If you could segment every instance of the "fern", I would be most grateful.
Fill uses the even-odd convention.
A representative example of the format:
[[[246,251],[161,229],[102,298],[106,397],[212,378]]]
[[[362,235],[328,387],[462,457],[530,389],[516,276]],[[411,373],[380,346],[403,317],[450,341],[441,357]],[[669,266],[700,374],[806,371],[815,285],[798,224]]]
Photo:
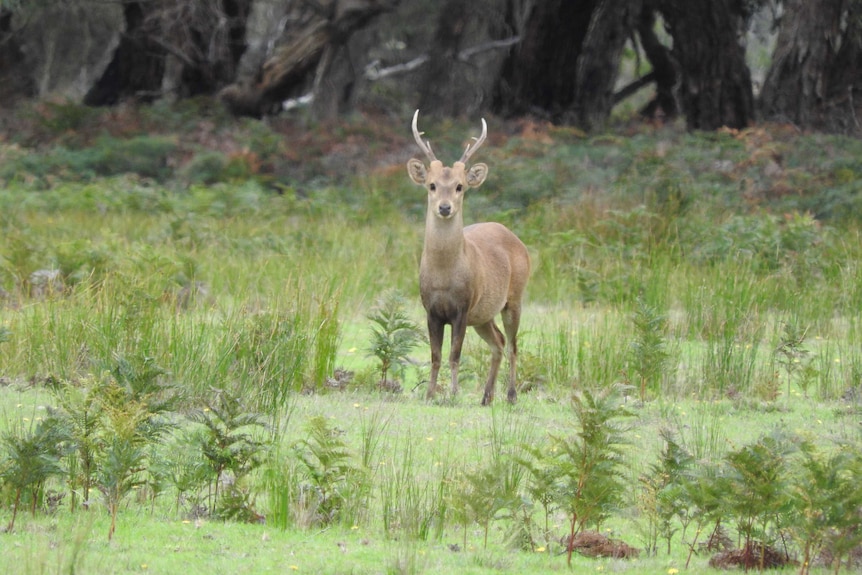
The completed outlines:
[[[621,405],[622,386],[616,385],[594,394],[588,390],[582,390],[573,395],[573,409],[579,428],[573,435],[567,436],[550,435],[551,449],[555,454],[552,465],[559,480],[554,490],[559,507],[566,511],[570,519],[570,527],[568,547],[568,563],[571,564],[572,546],[575,535],[591,523],[597,527],[619,506],[626,486],[623,470],[623,446],[628,443],[625,437],[628,428],[620,423],[621,419],[633,415]]]
[[[638,298],[637,307],[633,315],[633,319],[635,339],[630,345],[629,368],[635,377],[640,389],[640,400],[645,402],[647,389],[658,392],[662,376],[669,363],[670,355],[667,350],[667,344],[665,334],[667,327],[667,318],[645,302],[642,298]]]
[[[353,456],[342,437],[340,431],[330,426],[323,416],[311,417],[307,424],[308,438],[297,443],[294,447],[295,453],[305,472],[308,482],[307,486],[314,494],[315,519],[325,525],[333,522],[343,510],[349,496],[365,483],[366,470],[352,462]]]
[[[410,319],[404,310],[404,300],[395,292],[388,292],[367,317],[372,323],[372,332],[371,343],[368,349],[370,355],[376,357],[380,363],[381,383],[385,384],[391,369],[406,366],[408,357],[411,352],[424,337],[417,324]]]
[[[262,463],[265,443],[257,438],[251,430],[266,427],[262,417],[256,413],[246,412],[241,401],[226,391],[220,389],[214,401],[208,403],[208,408],[190,413],[190,419],[202,425],[204,430],[200,445],[201,452],[209,465],[211,492],[211,508],[216,509],[219,504],[219,483],[229,473],[235,483]]]
[[[58,448],[57,428],[47,422],[43,422],[34,428],[6,431],[0,440],[5,448],[5,456],[0,464],[0,479],[3,485],[10,488],[14,494],[13,513],[5,531],[12,531],[23,496],[29,492],[31,499],[31,513],[35,514],[37,503],[41,497],[45,482],[52,476],[61,475],[63,471],[60,465],[61,452]]]

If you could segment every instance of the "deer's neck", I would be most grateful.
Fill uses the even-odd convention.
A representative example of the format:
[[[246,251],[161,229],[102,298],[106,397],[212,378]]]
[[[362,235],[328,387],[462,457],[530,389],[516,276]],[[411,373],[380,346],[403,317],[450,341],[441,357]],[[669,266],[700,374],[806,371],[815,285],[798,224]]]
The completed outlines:
[[[460,214],[450,219],[443,220],[429,213],[426,224],[423,260],[428,267],[439,269],[453,267],[465,257],[465,242],[463,232],[463,223]]]

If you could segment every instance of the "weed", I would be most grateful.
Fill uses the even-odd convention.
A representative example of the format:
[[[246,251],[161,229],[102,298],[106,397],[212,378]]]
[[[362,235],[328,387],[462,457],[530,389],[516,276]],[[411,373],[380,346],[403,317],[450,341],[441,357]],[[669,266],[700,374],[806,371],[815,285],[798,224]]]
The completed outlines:
[[[397,292],[391,291],[386,293],[368,315],[367,319],[372,322],[372,335],[368,353],[379,361],[380,385],[387,386],[388,376],[391,370],[398,369],[400,377],[404,378],[404,368],[408,363],[409,355],[424,338],[424,334],[419,327],[408,315],[404,310],[405,304],[404,300]]]
[[[316,313],[312,311],[312,323],[314,338],[312,369],[311,377],[316,389],[321,390],[324,386],[326,381],[333,373],[335,368],[336,356],[341,335],[338,313],[340,300],[339,294],[337,292],[326,298],[321,298],[318,302]]]
[[[306,425],[308,438],[297,443],[294,447],[295,454],[302,467],[307,483],[300,488],[304,490],[304,506],[312,519],[311,524],[329,524],[343,516],[351,497],[362,491],[367,482],[367,470],[354,464],[352,454],[341,436],[343,432],[330,426],[325,417],[318,416],[310,419]]]
[[[511,462],[511,467],[501,460],[496,460],[489,464],[470,470],[464,470],[454,478],[454,483],[451,489],[452,496],[451,505],[464,530],[464,543],[466,547],[467,528],[469,523],[474,522],[479,524],[483,531],[483,546],[487,548],[489,528],[492,522],[503,509],[517,510],[519,499],[516,485],[506,479],[515,468],[515,462]]]
[[[525,488],[527,497],[525,504],[531,507],[538,503],[543,511],[543,537],[546,543],[551,536],[549,523],[551,515],[555,510],[558,504],[555,497],[556,484],[558,480],[557,469],[545,451],[549,447],[545,445],[539,445],[525,444],[523,447],[524,455],[517,458],[517,462],[526,469],[528,475]]]
[[[6,529],[7,533],[12,531],[24,496],[29,494],[31,514],[35,515],[38,502],[42,499],[45,485],[50,477],[62,475],[63,470],[60,464],[61,452],[58,447],[58,428],[45,422],[8,431],[1,436],[5,451],[0,467],[0,479],[3,485],[13,491],[12,515]]]
[[[573,538],[589,524],[598,528],[620,502],[625,488],[622,469],[623,459],[622,447],[627,443],[625,436],[627,429],[619,420],[633,415],[622,406],[622,386],[616,385],[597,392],[585,390],[574,393],[572,403],[574,419],[579,428],[570,436],[550,434],[548,448],[526,450],[530,459],[523,463],[531,475],[531,489],[540,500],[551,499],[556,507],[566,512],[569,519],[568,550],[567,562],[571,564]],[[542,503],[547,515],[551,503]]]
[[[773,433],[726,455],[725,460],[727,468],[725,502],[726,513],[735,520],[737,529],[744,539],[743,549],[747,552],[759,544],[761,548],[759,570],[764,569],[765,546],[773,535],[782,531],[792,505],[788,487],[790,479],[787,458],[793,448],[786,438],[779,433]]]
[[[577,342],[575,336],[575,328],[570,324],[562,323],[549,335],[544,335],[538,347],[541,355],[536,360],[542,368],[545,376],[544,380],[552,387],[565,386],[572,382],[578,369],[575,363]],[[522,361],[525,365],[525,369],[520,370],[522,380],[531,381],[529,375],[533,370],[528,369],[533,363],[527,355]]]
[[[414,445],[409,439],[403,443],[402,451],[392,454],[381,467],[378,488],[379,497],[382,506],[381,515],[384,533],[391,539],[398,539],[402,536],[408,540],[425,541],[442,537],[448,514],[457,514],[458,510],[454,500],[455,486],[458,471],[443,467],[432,468],[433,474],[423,469],[419,465]]]
[[[397,545],[389,564],[386,568],[386,575],[416,575],[425,572],[426,568],[425,565],[426,561],[422,558],[418,549],[411,543]]]
[[[224,328],[225,336],[229,340],[226,360],[230,362],[228,372],[236,375],[240,382],[240,387],[249,387],[249,396],[256,400],[264,412],[275,414],[289,413],[294,393],[300,391],[312,344],[311,337],[305,327],[310,318],[300,309],[295,313],[275,310],[231,319]],[[250,394],[256,388],[258,398]]]
[[[67,453],[69,472],[67,478],[71,494],[70,509],[75,512],[80,498],[87,508],[90,504],[90,491],[98,470],[98,462],[103,445],[103,430],[104,424],[102,394],[108,383],[104,379],[89,377],[75,385],[68,382],[64,385],[54,388],[54,395],[59,407],[48,411],[55,424],[63,430],[64,449]]]
[[[636,303],[637,307],[633,314],[634,338],[630,345],[629,366],[630,376],[634,376],[635,382],[640,391],[640,401],[645,401],[648,388],[654,395],[660,393],[660,384],[670,361],[670,355],[667,349],[666,335],[667,325],[667,318],[645,302],[642,298],[638,298]]]
[[[200,449],[209,466],[209,482],[210,488],[209,509],[220,511],[227,503],[220,500],[219,485],[236,485],[249,473],[262,464],[265,444],[253,434],[251,430],[264,428],[265,424],[259,414],[247,411],[243,402],[229,391],[219,390],[205,408],[192,412],[189,417],[194,422],[201,424],[204,429]]]
[[[793,514],[788,526],[792,537],[799,542],[802,552],[800,571],[803,575],[809,573],[814,559],[825,544],[837,570],[840,566],[842,557],[859,544],[862,538],[858,530],[858,510],[862,504],[862,491],[853,479],[860,468],[860,456],[843,447],[828,453],[808,440],[800,444],[801,459],[798,477],[794,478],[791,496],[793,500]]]
[[[647,521],[646,529],[647,539],[646,552],[656,555],[659,539],[665,539],[668,556],[671,552],[671,542],[677,530],[676,520],[680,521],[684,532],[691,519],[686,512],[684,502],[684,480],[689,473],[695,460],[678,442],[671,431],[663,429],[659,432],[665,444],[658,461],[649,465],[646,472],[639,476],[640,490],[638,494],[638,506]]]
[[[175,491],[175,508],[179,513],[183,502],[188,502],[191,514],[195,515],[203,506],[203,496],[199,494],[209,483],[211,472],[210,462],[204,457],[201,447],[207,440],[204,429],[178,429],[170,441],[161,446],[163,451],[150,464],[150,472],[157,475]]]
[[[776,361],[785,373],[787,384],[787,395],[791,394],[791,384],[795,382],[806,398],[808,398],[808,389],[817,377],[817,370],[809,351],[805,345],[808,329],[800,326],[792,321],[784,321],[782,325],[782,330],[779,343],[774,352]]]

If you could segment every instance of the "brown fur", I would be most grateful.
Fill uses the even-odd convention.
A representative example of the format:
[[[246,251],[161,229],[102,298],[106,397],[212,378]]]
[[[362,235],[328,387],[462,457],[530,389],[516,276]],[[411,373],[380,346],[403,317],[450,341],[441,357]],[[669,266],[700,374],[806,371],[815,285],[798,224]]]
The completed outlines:
[[[462,209],[464,195],[469,188],[481,186],[489,171],[485,164],[476,164],[468,170],[462,160],[447,168],[431,154],[429,145],[426,152],[432,160],[428,168],[420,161],[412,158],[408,163],[408,172],[412,180],[428,189],[425,241],[420,266],[420,294],[426,310],[432,356],[431,371],[427,397],[432,398],[436,393],[445,325],[451,325],[450,365],[452,397],[457,393],[460,356],[467,325],[472,326],[491,348],[492,359],[482,401],[485,406],[493,400],[497,375],[508,337],[509,376],[507,397],[510,402],[516,401],[516,376],[517,336],[521,312],[521,302],[530,273],[530,259],[526,248],[517,236],[499,223],[482,223],[464,227]],[[495,323],[495,316],[502,315],[505,337]],[[414,118],[414,136],[419,140]]]

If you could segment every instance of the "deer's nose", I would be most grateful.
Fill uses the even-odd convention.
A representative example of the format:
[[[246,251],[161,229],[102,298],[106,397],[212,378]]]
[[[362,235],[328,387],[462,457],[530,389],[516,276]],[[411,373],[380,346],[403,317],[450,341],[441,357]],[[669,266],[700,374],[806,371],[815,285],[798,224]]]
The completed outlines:
[[[450,204],[446,203],[447,204],[441,204],[438,208],[438,212],[441,216],[448,217],[451,213],[452,209]]]

